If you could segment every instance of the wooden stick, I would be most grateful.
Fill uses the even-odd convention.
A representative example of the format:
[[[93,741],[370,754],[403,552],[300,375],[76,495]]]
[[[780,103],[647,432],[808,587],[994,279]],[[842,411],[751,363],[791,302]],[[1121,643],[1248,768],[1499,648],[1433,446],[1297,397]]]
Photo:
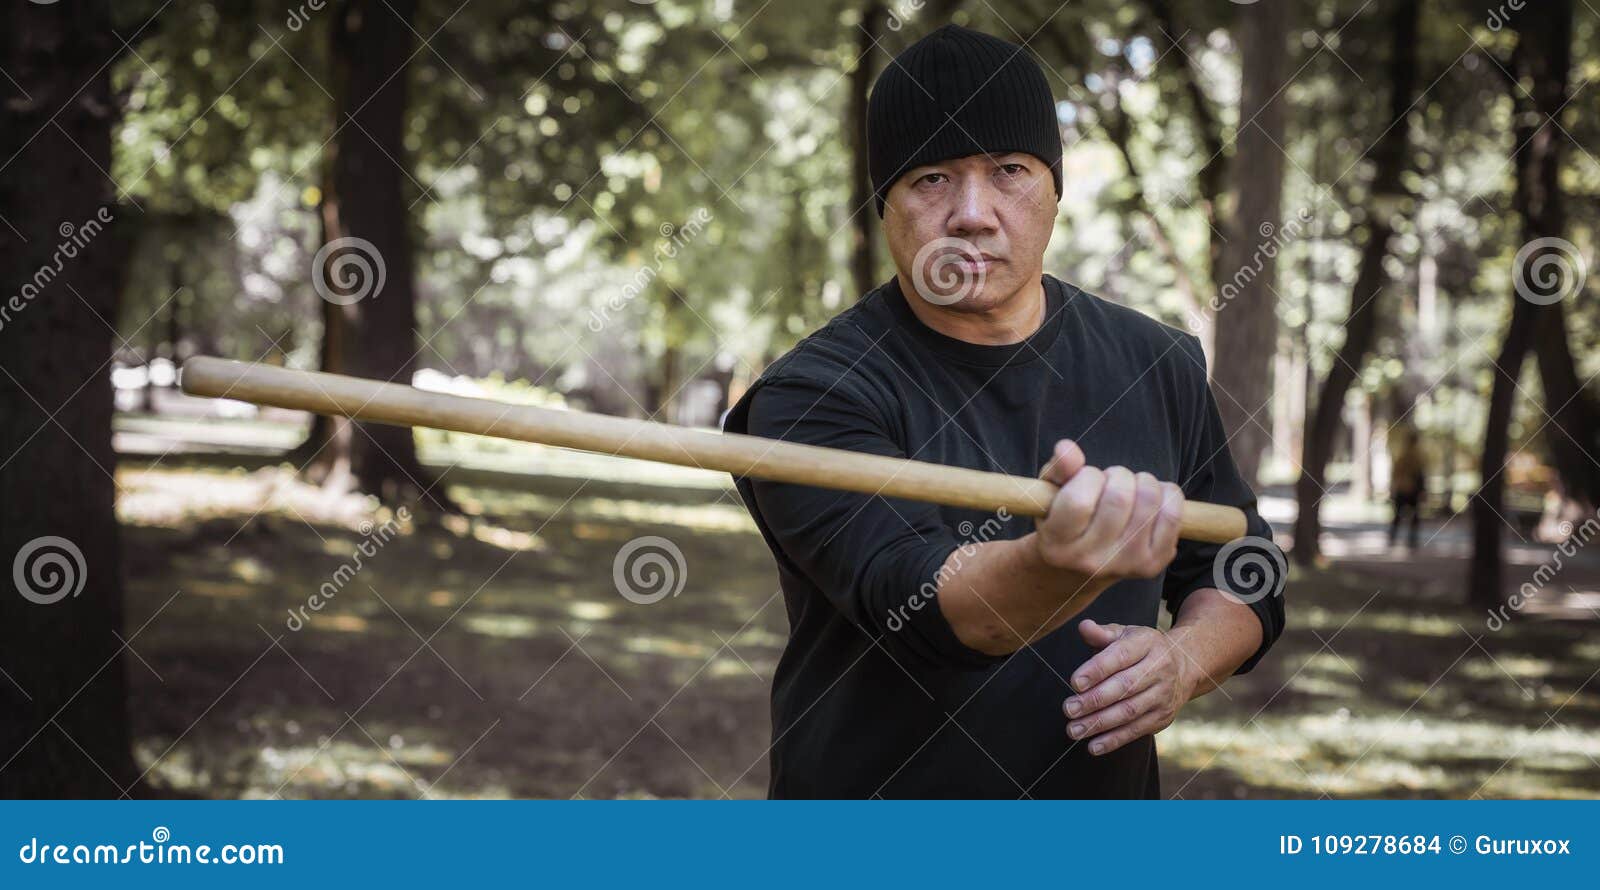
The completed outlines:
[[[188,359],[182,367],[181,386],[186,393],[406,426],[421,426],[719,471],[741,476],[914,500],[991,512],[1004,508],[1015,516],[1045,516],[1058,486],[1040,479],[787,442],[752,436],[697,430],[653,422],[538,407],[419,390],[414,387],[330,373],[302,371],[201,356]],[[1189,539],[1223,544],[1246,534],[1246,516],[1238,508],[1188,500],[1183,507],[1180,535]]]

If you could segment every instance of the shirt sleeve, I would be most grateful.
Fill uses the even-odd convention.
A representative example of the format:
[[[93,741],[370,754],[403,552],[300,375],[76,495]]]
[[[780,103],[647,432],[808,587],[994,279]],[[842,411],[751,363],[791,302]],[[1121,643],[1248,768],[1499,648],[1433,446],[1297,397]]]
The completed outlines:
[[[935,505],[876,495],[834,491],[811,486],[747,479],[759,518],[779,560],[811,582],[844,617],[862,629],[905,665],[979,669],[1001,660],[966,646],[954,633],[936,601],[938,572],[959,543]],[[760,384],[749,405],[747,429],[751,435],[894,457],[906,457],[866,397],[837,385],[827,386],[805,378],[781,378]]]
[[[1241,476],[1232,457],[1227,435],[1204,371],[1204,357],[1197,339],[1187,336],[1184,346],[1190,360],[1198,359],[1197,372],[1183,374],[1191,416],[1185,444],[1186,465],[1180,484],[1187,499],[1238,506],[1247,516],[1247,537],[1224,545],[1182,540],[1165,576],[1163,596],[1174,618],[1188,596],[1201,588],[1225,588],[1254,612],[1262,626],[1262,643],[1256,652],[1234,672],[1243,675],[1254,667],[1281,635],[1285,624],[1284,588],[1287,578],[1287,563],[1281,550],[1272,541],[1272,529],[1258,513],[1255,493]]]

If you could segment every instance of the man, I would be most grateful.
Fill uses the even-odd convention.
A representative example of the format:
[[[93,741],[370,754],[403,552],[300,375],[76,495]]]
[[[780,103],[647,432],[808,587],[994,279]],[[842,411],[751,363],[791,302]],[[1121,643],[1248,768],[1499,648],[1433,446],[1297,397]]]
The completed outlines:
[[[1407,425],[1396,438],[1396,446],[1391,453],[1391,469],[1390,482],[1393,510],[1393,519],[1389,530],[1388,543],[1390,548],[1395,547],[1402,523],[1409,519],[1408,548],[1414,552],[1419,549],[1421,507],[1426,495],[1427,466],[1418,429]]]
[[[792,633],[773,682],[772,797],[1158,797],[1154,733],[1167,726],[1184,703],[1254,665],[1282,630],[1281,598],[1238,599],[1213,588],[1215,547],[1176,540],[1184,496],[1244,507],[1254,536],[1270,535],[1233,463],[1207,384],[1203,354],[1196,339],[1043,274],[1042,263],[1061,191],[1061,144],[1053,99],[1043,73],[1020,46],[951,25],[910,46],[878,79],[868,105],[869,153],[877,206],[898,273],[773,364],[727,416],[729,431],[1016,474],[1040,473],[1062,487],[1044,520],[1031,519],[739,478],[739,491],[776,558]],[[1163,600],[1176,618],[1168,631],[1155,629]]]

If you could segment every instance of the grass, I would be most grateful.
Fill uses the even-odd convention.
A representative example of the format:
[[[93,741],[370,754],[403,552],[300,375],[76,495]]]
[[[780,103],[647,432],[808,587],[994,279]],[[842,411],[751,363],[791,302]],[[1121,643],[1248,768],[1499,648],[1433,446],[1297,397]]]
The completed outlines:
[[[216,797],[614,797],[761,796],[765,792],[769,683],[787,631],[767,550],[723,477],[520,447],[450,472],[445,482],[468,518],[396,522],[400,531],[345,575],[368,529],[395,518],[362,499],[327,501],[276,467],[245,471],[201,455],[125,460],[119,474],[131,629],[140,628],[131,661],[137,755],[151,782],[176,793]],[[1165,794],[1186,797],[1591,797],[1600,792],[1600,694],[1584,686],[1600,656],[1591,621],[1520,616],[1492,634],[1451,585],[1337,570],[1295,575],[1290,584],[1290,629],[1261,667],[1190,705],[1159,741]],[[666,537],[683,552],[687,580],[678,595],[644,606],[619,596],[610,571],[619,547],[644,534]],[[327,604],[292,631],[288,616],[321,589]]]

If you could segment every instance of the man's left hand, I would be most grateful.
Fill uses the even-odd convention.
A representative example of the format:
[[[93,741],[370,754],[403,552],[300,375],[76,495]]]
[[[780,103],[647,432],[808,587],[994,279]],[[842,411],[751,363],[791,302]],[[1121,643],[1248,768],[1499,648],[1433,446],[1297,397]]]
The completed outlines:
[[[1171,724],[1182,706],[1195,696],[1197,668],[1181,650],[1179,636],[1150,627],[1099,623],[1086,619],[1078,624],[1084,640],[1100,651],[1076,670],[1070,682],[1077,693],[1064,701],[1063,710],[1068,719],[1068,734],[1075,740],[1089,739],[1089,750],[1092,755],[1104,755],[1140,737],[1156,733]]]

